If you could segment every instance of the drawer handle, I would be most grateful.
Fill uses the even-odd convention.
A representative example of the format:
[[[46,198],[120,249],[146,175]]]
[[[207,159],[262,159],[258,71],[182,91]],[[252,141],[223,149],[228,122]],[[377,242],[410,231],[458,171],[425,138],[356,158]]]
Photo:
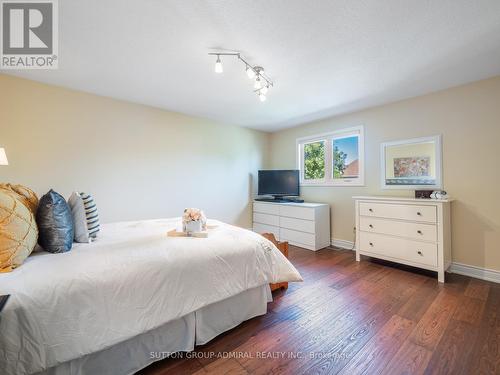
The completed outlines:
[[[373,212],[373,209],[371,208],[369,208],[369,212]]]
[[[371,224],[369,224],[369,228],[373,228],[373,225]]]
[[[421,212],[417,212],[418,217],[419,216],[422,216],[422,213]]]
[[[420,250],[416,252],[418,253],[418,254],[422,256],[423,256],[422,250],[421,252]]]
[[[423,234],[421,230],[417,230],[417,233],[421,235]]]
[[[374,246],[372,242],[369,242],[369,245],[373,247]]]

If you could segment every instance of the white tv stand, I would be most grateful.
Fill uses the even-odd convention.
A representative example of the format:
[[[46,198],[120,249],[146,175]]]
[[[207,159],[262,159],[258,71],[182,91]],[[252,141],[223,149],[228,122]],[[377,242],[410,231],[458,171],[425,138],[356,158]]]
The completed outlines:
[[[253,203],[253,231],[260,233],[273,233],[279,241],[288,241],[290,244],[312,250],[318,250],[330,245],[330,224],[329,205],[318,203],[300,203],[290,202],[282,203],[255,201]]]

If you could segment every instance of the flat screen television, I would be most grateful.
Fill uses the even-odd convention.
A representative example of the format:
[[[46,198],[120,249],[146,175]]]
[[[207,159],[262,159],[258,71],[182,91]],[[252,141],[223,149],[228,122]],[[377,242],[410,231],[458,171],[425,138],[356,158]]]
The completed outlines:
[[[276,197],[291,196],[300,196],[299,187],[299,170],[258,170],[258,195],[271,195]]]

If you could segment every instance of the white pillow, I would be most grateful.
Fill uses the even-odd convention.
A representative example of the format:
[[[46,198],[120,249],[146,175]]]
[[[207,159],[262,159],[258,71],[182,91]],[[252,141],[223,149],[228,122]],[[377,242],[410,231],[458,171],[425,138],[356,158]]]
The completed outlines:
[[[87,225],[87,219],[86,215],[84,202],[82,198],[78,192],[73,192],[70,197],[68,201],[73,218],[74,228],[74,241],[81,243],[87,243],[91,242]]]

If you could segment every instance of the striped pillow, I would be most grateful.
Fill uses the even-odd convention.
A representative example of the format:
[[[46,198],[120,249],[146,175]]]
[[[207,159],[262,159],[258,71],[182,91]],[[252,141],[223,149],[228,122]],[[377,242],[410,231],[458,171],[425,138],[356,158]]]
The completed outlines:
[[[90,238],[96,238],[98,233],[100,229],[99,218],[96,205],[94,200],[92,196],[81,191],[80,196],[82,199],[84,204],[88,233]]]

